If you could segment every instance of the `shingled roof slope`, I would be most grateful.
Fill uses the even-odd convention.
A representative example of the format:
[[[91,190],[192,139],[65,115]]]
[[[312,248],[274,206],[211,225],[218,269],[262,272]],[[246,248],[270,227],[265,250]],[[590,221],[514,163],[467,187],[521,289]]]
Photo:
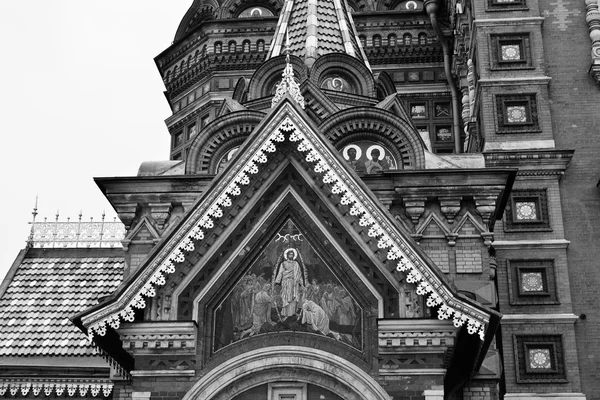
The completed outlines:
[[[113,292],[123,279],[124,257],[110,257],[90,257],[24,258],[17,267],[4,293],[0,293],[0,356],[92,356],[95,352],[86,337],[68,318],[97,303],[99,297],[105,296]]]

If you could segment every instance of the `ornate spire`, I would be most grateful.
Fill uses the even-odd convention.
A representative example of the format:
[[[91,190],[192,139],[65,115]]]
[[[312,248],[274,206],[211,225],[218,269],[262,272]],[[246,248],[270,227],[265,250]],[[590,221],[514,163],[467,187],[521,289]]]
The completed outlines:
[[[311,67],[318,57],[326,54],[335,53],[347,54],[361,61],[370,69],[369,63],[357,37],[356,30],[352,17],[350,9],[347,4],[346,0],[331,0],[327,1],[307,0],[285,0],[273,40],[268,58],[279,56],[283,48],[284,34],[289,35],[291,39],[289,46],[290,53],[304,59],[306,66]]]
[[[275,95],[272,100],[272,108],[274,108],[279,101],[284,97],[286,93],[289,93],[293,100],[295,100],[303,110],[305,107],[305,101],[300,91],[300,88],[294,77],[294,73],[293,68],[290,62],[289,45],[289,36],[286,30],[286,47],[285,51],[286,57],[286,66],[283,72],[281,81],[277,85]]]

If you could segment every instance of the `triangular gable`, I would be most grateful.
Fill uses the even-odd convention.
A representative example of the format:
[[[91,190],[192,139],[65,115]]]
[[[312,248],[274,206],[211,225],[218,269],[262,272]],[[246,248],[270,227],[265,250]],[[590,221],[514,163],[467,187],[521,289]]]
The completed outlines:
[[[222,117],[220,116],[226,115],[233,112],[246,110],[247,108],[234,99],[226,98],[223,102],[217,114],[217,117]]]
[[[153,225],[148,218],[149,217],[143,216],[136,226],[128,232],[127,237],[122,241],[125,246],[132,242],[139,241],[151,241],[155,244],[160,238],[160,234]]]
[[[416,233],[425,237],[445,238],[451,233],[450,231],[435,213],[430,213],[429,215],[417,230]]]
[[[481,236],[479,235],[488,231],[482,224],[480,224],[477,220],[468,210],[454,228],[452,233],[456,234],[460,237],[477,236]]]
[[[90,338],[95,334],[104,335],[108,325],[115,330],[119,327],[121,320],[134,321],[134,309],[144,308],[146,304],[144,298],[156,296],[155,286],[165,284],[164,274],[174,273],[177,267],[204,237],[206,229],[211,229],[232,203],[230,198],[241,195],[243,186],[248,185],[272,152],[276,152],[278,145],[286,140],[297,144],[297,149],[305,155],[307,162],[314,164],[314,171],[323,176],[323,182],[330,186],[332,192],[340,196],[342,204],[348,206],[350,214],[360,218],[360,225],[367,228],[371,238],[378,241],[378,248],[387,252],[387,260],[397,264],[397,270],[407,273],[407,282],[417,284],[417,294],[427,296],[427,305],[432,308],[439,305],[438,318],[445,319],[452,317],[456,327],[466,324],[469,334],[478,333],[482,340],[493,312],[464,300],[456,295],[443,275],[409,239],[407,234],[399,230],[393,218],[379,202],[369,189],[341,158],[335,149],[311,124],[304,113],[286,96],[265,120],[261,123],[236,155],[233,161],[196,203],[188,215],[151,254],[135,277],[124,286],[112,301],[89,310],[80,316],[82,324],[88,331]]]

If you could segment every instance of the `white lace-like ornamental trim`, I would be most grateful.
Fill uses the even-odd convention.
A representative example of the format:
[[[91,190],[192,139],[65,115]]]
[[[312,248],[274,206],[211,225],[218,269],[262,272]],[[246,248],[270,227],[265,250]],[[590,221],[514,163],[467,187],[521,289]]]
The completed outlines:
[[[267,154],[277,151],[275,143],[283,142],[285,138],[282,132],[290,132],[290,141],[298,143],[298,150],[306,154],[306,160],[315,164],[314,171],[322,175],[324,182],[330,185],[332,192],[341,196],[341,203],[350,206],[350,214],[359,217],[359,224],[364,227],[369,227],[368,235],[373,238],[378,238],[378,248],[388,250],[387,259],[397,261],[397,270],[407,273],[407,282],[415,284],[419,295],[427,296],[427,307],[440,306],[437,317],[441,320],[453,318],[454,326],[458,328],[466,323],[469,334],[477,334],[483,341],[485,330],[485,319],[473,312],[469,315],[463,311],[458,310],[449,305],[455,302],[439,282],[431,284],[424,280],[423,274],[432,281],[437,281],[423,266],[418,267],[417,256],[410,251],[408,245],[399,240],[394,240],[367,209],[364,201],[358,198],[339,175],[330,166],[321,152],[316,149],[288,116],[282,123],[218,196],[216,200],[201,217],[198,224],[176,247],[140,291],[123,310],[108,317],[88,329],[90,342],[95,334],[104,336],[108,325],[115,330],[119,328],[121,319],[130,322],[134,322],[134,308],[142,309],[147,305],[143,297],[154,297],[156,293],[155,286],[162,286],[166,283],[165,274],[175,273],[175,264],[183,262],[186,254],[195,250],[195,243],[204,238],[204,230],[214,227],[215,220],[223,216],[223,209],[232,205],[231,198],[241,194],[240,186],[244,186],[250,183],[249,175],[258,174],[259,165],[267,162]]]
[[[4,396],[8,391],[11,396],[15,396],[20,392],[22,396],[26,396],[31,392],[35,397],[43,392],[45,396],[49,397],[54,392],[57,397],[61,396],[65,393],[70,397],[77,396],[84,397],[89,393],[94,397],[107,397],[111,394],[113,387],[113,383],[93,383],[50,381],[0,381],[0,396]]]
[[[289,55],[287,55],[286,66],[282,75],[282,80],[278,83],[276,88],[276,92],[272,100],[271,108],[274,108],[279,101],[284,97],[286,93],[289,93],[293,100],[300,105],[303,110],[305,107],[305,100],[300,91],[300,88],[294,77],[294,73],[293,68],[289,61]]]

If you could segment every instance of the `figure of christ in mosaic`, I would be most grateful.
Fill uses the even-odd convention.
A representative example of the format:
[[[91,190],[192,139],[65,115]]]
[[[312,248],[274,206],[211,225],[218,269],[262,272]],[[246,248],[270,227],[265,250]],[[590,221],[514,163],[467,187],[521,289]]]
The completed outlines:
[[[303,276],[300,265],[296,260],[297,256],[296,250],[291,248],[285,251],[285,259],[279,264],[277,274],[274,282],[281,285],[281,290],[282,306],[281,315],[287,317],[294,315],[298,309],[298,306],[301,301],[300,296],[301,288],[305,287]]]
[[[287,331],[306,332],[327,336],[358,348],[362,348],[362,310],[339,280],[292,222],[288,221],[278,234],[269,242],[244,274],[219,304],[214,312],[215,334],[214,346],[216,350],[234,342],[260,334]]]

